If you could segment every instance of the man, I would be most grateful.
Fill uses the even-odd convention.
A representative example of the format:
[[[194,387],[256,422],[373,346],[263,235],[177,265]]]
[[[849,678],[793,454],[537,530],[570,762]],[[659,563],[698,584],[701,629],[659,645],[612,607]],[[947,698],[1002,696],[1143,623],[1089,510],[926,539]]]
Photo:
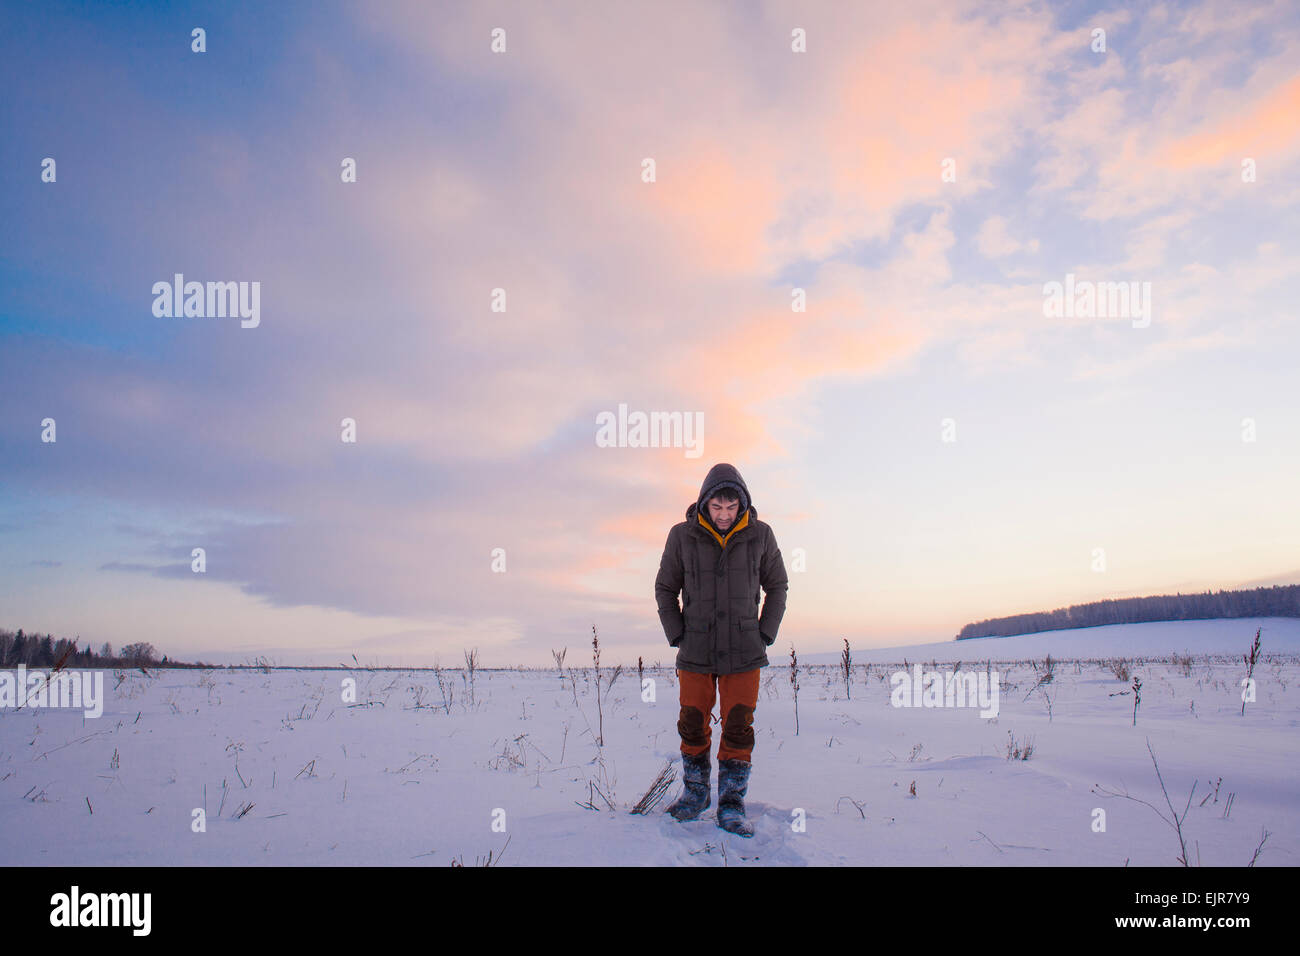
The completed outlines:
[[[686,521],[674,525],[668,535],[655,584],[658,613],[670,646],[678,648],[676,666],[680,689],[679,731],[685,791],[667,810],[679,821],[693,820],[710,805],[710,718],[716,691],[720,694],[719,799],[716,823],[725,830],[747,837],[754,833],[744,809],[754,741],[752,722],[757,700],[760,669],[769,665],[765,650],[774,643],[786,606],[788,578],[772,529],[759,519],[743,479],[731,464],[719,463],[709,470],[697,499],[686,509]],[[765,594],[759,615],[759,586]]]

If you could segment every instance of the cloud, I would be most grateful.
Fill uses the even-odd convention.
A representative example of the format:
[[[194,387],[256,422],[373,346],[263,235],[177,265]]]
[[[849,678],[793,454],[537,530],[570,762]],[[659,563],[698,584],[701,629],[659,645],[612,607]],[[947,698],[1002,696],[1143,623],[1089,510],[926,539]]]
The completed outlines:
[[[618,4],[583,10],[391,2],[356,12],[343,30],[383,57],[374,79],[361,78],[338,45],[338,24],[307,20],[271,80],[277,95],[302,96],[293,109],[254,110],[223,126],[176,98],[156,126],[127,71],[109,71],[98,88],[133,124],[103,146],[116,168],[151,170],[163,127],[175,150],[156,184],[95,179],[76,198],[89,247],[90,316],[112,337],[148,330],[150,349],[6,339],[0,370],[14,397],[0,433],[13,482],[182,516],[152,539],[143,522],[118,523],[152,561],[108,561],[100,569],[189,578],[189,547],[208,550],[208,581],[234,586],[276,608],[315,606],[428,620],[428,635],[454,633],[488,606],[502,620],[497,637],[574,635],[599,606],[625,634],[644,627],[657,551],[713,460],[744,462],[807,485],[787,437],[817,431],[817,394],[828,386],[915,371],[932,351],[953,345],[967,372],[1045,363],[1039,274],[990,283],[962,268],[956,255],[976,222],[975,248],[995,261],[1026,253],[1122,271],[1173,273],[1160,287],[1171,318],[1193,319],[1216,281],[1236,282],[1235,296],[1288,279],[1289,247],[1179,272],[1176,242],[1239,187],[1218,179],[1240,148],[1257,152],[1272,190],[1294,157],[1295,80],[1283,71],[1295,33],[1286,31],[1237,87],[1224,77],[1256,54],[1246,46],[1201,59],[1150,40],[1125,12],[1107,14],[1113,52],[1093,58],[1084,29],[1062,27],[1046,4],[994,10],[975,4],[745,6],[669,4],[651,19]],[[147,289],[170,274],[263,281],[263,326],[151,318]],[[705,456],[687,460],[678,449],[596,449],[594,414],[618,406],[705,414]],[[1234,336],[1199,329],[1107,367],[1103,353],[1077,355],[1077,378],[1127,375],[1186,350],[1231,346]],[[1152,15],[1213,47],[1232,26],[1228,7],[1213,5],[1203,17]],[[1125,227],[1101,253],[1064,243],[1081,220]],[[190,215],[140,201],[195,191],[213,197]],[[759,511],[793,513],[799,494],[755,491]],[[57,447],[36,446],[28,422],[59,418]],[[809,54],[789,52],[791,23],[808,29]],[[1040,205],[1065,217],[1050,234],[1030,214]],[[337,181],[341,156],[358,157],[358,183]],[[401,627],[375,638],[419,642],[426,631]],[[507,29],[508,53],[490,53],[490,29]],[[358,443],[340,442],[342,418],[356,419]],[[492,573],[492,548],[506,549],[508,572]],[[807,291],[807,311],[790,310],[793,286]],[[956,161],[957,182],[939,176],[946,158]],[[640,179],[645,158],[655,160],[656,182]]]
[[[976,244],[982,254],[993,259],[1005,257],[1022,250],[1033,253],[1038,251],[1039,243],[1037,239],[1022,241],[1015,239],[1010,235],[1005,217],[994,215],[984,221],[976,235]]]
[[[156,574],[163,570],[161,567],[137,562],[124,562],[115,561],[103,563],[99,567],[99,571],[118,571],[138,573]]]
[[[1243,199],[1240,160],[1253,156],[1272,174],[1262,190],[1271,193],[1293,181],[1281,171],[1294,169],[1300,157],[1300,140],[1294,121],[1300,90],[1293,65],[1300,53],[1300,29],[1285,3],[1255,5],[1247,16],[1236,5],[1208,2],[1195,7],[1157,5],[1147,21],[1111,37],[1109,49],[1095,70],[1076,73],[1070,83],[1072,95],[1062,115],[1042,125],[1042,138],[1051,151],[1036,165],[1034,190],[1066,190],[1065,201],[1085,219],[1131,221],[1174,204],[1209,211]],[[1142,80],[1136,85],[1126,79],[1133,70]],[[1268,42],[1260,42],[1259,31],[1267,30]]]

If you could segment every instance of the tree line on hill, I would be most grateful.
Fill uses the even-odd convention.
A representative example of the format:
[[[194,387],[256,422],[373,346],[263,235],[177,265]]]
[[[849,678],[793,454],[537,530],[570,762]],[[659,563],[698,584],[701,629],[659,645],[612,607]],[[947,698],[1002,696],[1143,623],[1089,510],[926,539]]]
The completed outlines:
[[[1300,618],[1300,584],[1238,590],[1111,599],[1076,605],[1047,612],[1035,612],[985,620],[964,626],[955,639],[1021,635],[1045,631],[1130,623],[1258,617],[1281,617]]]
[[[0,668],[13,668],[21,664],[30,669],[51,668],[63,660],[63,667],[94,668],[160,666],[186,666],[170,660],[165,655],[159,660],[156,649],[149,642],[139,642],[126,645],[115,653],[110,643],[104,643],[98,652],[89,647],[74,647],[74,640],[55,638],[50,634],[26,634],[21,628],[17,632],[0,629]]]

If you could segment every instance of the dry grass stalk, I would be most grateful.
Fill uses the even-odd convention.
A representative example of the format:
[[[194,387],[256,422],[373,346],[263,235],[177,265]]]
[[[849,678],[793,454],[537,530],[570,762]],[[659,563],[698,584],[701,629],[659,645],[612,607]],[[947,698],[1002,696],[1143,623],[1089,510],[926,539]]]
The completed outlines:
[[[635,805],[630,812],[634,814],[648,814],[661,800],[676,778],[676,773],[672,761],[665,761],[665,764],[647,791]]]

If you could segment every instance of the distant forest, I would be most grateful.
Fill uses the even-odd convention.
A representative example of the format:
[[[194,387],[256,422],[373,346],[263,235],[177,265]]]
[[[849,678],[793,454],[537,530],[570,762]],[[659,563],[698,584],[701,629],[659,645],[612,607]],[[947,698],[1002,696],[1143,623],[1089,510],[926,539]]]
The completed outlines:
[[[1105,600],[1062,608],[1047,612],[1036,612],[991,619],[964,626],[954,640],[996,636],[1010,636],[1054,630],[1091,627],[1115,624],[1256,617],[1281,617],[1300,618],[1300,585],[1275,586],[1256,589],[1153,596]]]
[[[103,644],[98,652],[89,647],[72,650],[74,641],[64,638],[55,638],[49,634],[25,634],[21,628],[16,632],[0,629],[0,668],[12,668],[21,664],[29,668],[52,668],[62,660],[64,667],[91,668],[162,666],[191,666],[168,660],[165,654],[160,661],[152,644],[145,642],[128,644],[115,653],[110,643]]]

